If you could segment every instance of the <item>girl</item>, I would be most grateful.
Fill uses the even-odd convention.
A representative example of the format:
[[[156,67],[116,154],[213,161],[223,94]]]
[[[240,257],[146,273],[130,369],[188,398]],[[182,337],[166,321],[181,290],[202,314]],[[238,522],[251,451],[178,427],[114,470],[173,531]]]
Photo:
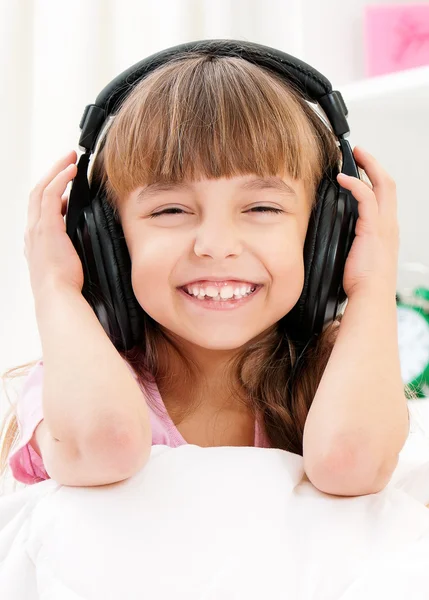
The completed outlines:
[[[6,417],[1,462],[2,473],[8,461],[15,479],[30,484],[51,477],[66,485],[100,485],[129,478],[146,464],[152,444],[274,447],[302,455],[309,480],[322,491],[342,495],[359,495],[379,491],[388,483],[409,430],[406,397],[400,374],[396,324],[396,273],[399,242],[394,182],[372,156],[355,147],[355,159],[373,184],[338,174],[338,182],[353,193],[360,206],[356,234],[345,268],[343,285],[349,299],[344,313],[308,345],[298,364],[294,340],[279,332],[278,321],[292,309],[300,296],[304,279],[303,247],[321,176],[339,170],[340,154],[336,138],[314,109],[285,81],[239,57],[209,57],[195,53],[160,67],[136,85],[101,140],[91,173],[91,185],[105,185],[106,196],[122,226],[132,264],[132,289],[145,314],[145,345],[118,354],[81,292],[83,284],[82,265],[64,226],[67,198],[62,195],[76,174],[77,154],[73,151],[56,163],[30,194],[25,243],[43,355],[31,368],[9,424]]]

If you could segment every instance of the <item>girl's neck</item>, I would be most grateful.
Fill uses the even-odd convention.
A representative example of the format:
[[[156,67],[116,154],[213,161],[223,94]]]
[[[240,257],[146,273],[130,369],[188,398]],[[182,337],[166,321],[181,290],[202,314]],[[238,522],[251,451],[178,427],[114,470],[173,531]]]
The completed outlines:
[[[180,421],[180,413],[199,411],[206,413],[216,413],[223,410],[236,411],[244,414],[248,414],[248,408],[244,398],[244,394],[237,385],[235,390],[231,390],[228,386],[226,371],[227,364],[237,351],[213,351],[186,344],[184,350],[189,358],[197,365],[198,373],[187,376],[181,359],[167,347],[158,353],[158,362],[160,376],[157,381],[158,388],[164,403],[169,413],[176,413]]]

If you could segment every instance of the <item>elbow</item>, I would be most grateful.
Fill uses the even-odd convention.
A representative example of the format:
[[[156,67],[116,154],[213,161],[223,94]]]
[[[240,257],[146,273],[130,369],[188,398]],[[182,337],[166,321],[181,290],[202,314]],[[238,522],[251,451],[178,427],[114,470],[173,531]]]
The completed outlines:
[[[304,470],[311,483],[319,490],[330,495],[347,496],[359,496],[377,493],[383,490],[389,482],[398,463],[399,456],[397,455],[392,459],[387,459],[380,460],[376,453],[372,454],[367,451],[356,450],[349,447],[340,447],[326,455],[323,459],[311,461],[304,459]]]
[[[90,452],[106,465],[113,472],[117,473],[118,480],[122,480],[131,477],[141,470],[146,464],[150,455],[152,443],[152,435],[150,425],[146,431],[131,424],[122,422],[115,420],[114,422],[106,424],[103,428],[100,428],[87,440],[85,452]]]

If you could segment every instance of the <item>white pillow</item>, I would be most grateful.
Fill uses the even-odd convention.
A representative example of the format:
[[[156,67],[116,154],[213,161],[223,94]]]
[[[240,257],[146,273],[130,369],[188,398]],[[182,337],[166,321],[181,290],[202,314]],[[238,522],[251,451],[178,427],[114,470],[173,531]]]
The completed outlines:
[[[399,461],[391,480],[391,485],[403,490],[420,502],[425,505],[429,504],[429,399],[421,399],[408,402],[410,413],[410,432],[407,440],[400,454]]]
[[[305,477],[301,457],[281,450],[245,447],[202,448],[192,444],[173,449],[166,446],[154,446],[148,463],[136,476],[124,482],[95,488],[77,488],[61,486],[51,479],[0,499],[0,597],[12,600],[134,600],[145,598],[160,600],[242,600],[289,598],[293,600],[380,600],[406,597],[394,595],[396,590],[407,589],[407,599],[420,600],[429,598],[429,510],[411,495],[392,484],[378,494],[352,498],[335,497],[319,492]],[[393,591],[382,570],[397,578]],[[379,592],[389,588],[389,596]]]

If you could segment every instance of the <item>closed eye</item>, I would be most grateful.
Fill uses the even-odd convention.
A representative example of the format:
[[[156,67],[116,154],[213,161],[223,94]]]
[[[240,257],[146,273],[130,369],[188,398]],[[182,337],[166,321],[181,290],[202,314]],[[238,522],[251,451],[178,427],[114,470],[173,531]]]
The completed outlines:
[[[247,212],[255,211],[259,212],[259,211],[263,213],[268,212],[276,213],[276,214],[284,212],[282,209],[272,207],[262,206],[257,206],[259,207],[254,207]],[[154,218],[159,216],[163,214],[173,214],[186,213],[182,209],[174,208],[170,208],[162,210],[156,213],[152,213],[149,218]]]

